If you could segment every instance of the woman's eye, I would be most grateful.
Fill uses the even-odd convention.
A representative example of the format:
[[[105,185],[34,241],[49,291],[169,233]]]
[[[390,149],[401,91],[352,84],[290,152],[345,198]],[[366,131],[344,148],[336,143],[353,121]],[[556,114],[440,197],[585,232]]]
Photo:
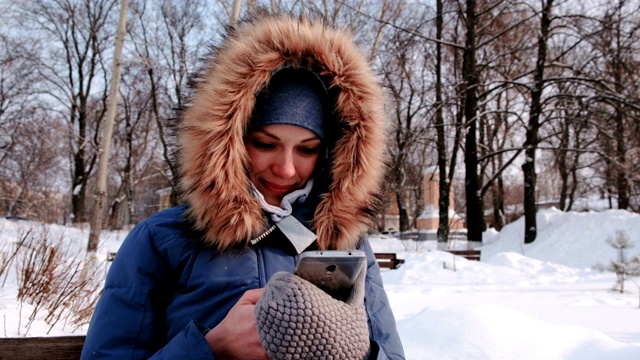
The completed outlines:
[[[302,154],[307,155],[314,155],[318,154],[319,150],[319,147],[301,147],[299,150]]]
[[[271,143],[254,140],[252,143],[253,146],[258,149],[263,150],[271,150],[275,148],[275,145]]]

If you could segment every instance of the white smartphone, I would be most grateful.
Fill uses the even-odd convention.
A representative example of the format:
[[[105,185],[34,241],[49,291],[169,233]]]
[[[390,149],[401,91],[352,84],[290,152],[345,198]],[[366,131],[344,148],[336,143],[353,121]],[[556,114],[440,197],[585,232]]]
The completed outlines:
[[[345,301],[351,293],[355,281],[361,271],[366,271],[366,256],[364,252],[359,250],[344,251],[340,250],[330,250],[328,251],[307,251],[300,254],[294,273],[299,276],[312,283],[336,299]]]

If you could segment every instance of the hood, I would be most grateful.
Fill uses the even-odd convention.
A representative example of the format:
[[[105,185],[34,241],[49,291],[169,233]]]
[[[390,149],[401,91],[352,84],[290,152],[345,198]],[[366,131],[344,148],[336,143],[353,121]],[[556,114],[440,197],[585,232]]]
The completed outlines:
[[[365,55],[356,48],[349,32],[330,27],[320,19],[301,18],[286,14],[269,14],[263,11],[238,24],[204,60],[202,69],[191,78],[188,101],[177,117],[177,161],[179,169],[178,185],[182,201],[189,205],[188,215],[197,230],[202,232],[205,242],[222,250],[248,242],[265,231],[266,222],[260,204],[251,192],[248,174],[249,160],[243,140],[254,107],[256,94],[265,86],[275,71],[288,66],[308,68],[317,73],[325,82],[335,101],[334,117],[328,127],[336,133],[326,168],[328,183],[315,211],[312,230],[316,232],[320,249],[350,249],[357,244],[360,235],[374,224],[379,202],[381,181],[384,174],[384,134],[383,93],[367,62]]]

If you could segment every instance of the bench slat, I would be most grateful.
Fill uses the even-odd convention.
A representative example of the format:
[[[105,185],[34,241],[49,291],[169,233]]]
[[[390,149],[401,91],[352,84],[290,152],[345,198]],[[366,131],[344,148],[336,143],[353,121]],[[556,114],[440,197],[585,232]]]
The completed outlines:
[[[481,256],[481,251],[479,250],[444,250],[455,255],[461,256],[471,260],[479,261]]]
[[[395,260],[396,258],[396,254],[394,253],[376,253],[375,255],[377,260]]]
[[[79,359],[86,336],[63,336],[61,337],[34,337],[12,338],[0,338],[0,359],[41,360],[60,360]]]
[[[398,259],[396,253],[374,253],[380,267],[383,268],[396,269],[404,263],[404,259]]]

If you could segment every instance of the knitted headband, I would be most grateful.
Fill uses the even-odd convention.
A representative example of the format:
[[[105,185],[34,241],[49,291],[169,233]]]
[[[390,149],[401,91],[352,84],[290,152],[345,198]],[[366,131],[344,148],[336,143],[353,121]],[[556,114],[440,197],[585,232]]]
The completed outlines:
[[[325,140],[325,123],[327,107],[327,92],[319,77],[310,71],[305,69],[285,68],[275,73],[272,77],[267,88],[261,91],[257,96],[255,108],[253,113],[249,131],[268,125],[292,125],[304,128],[316,134],[321,140]]]

